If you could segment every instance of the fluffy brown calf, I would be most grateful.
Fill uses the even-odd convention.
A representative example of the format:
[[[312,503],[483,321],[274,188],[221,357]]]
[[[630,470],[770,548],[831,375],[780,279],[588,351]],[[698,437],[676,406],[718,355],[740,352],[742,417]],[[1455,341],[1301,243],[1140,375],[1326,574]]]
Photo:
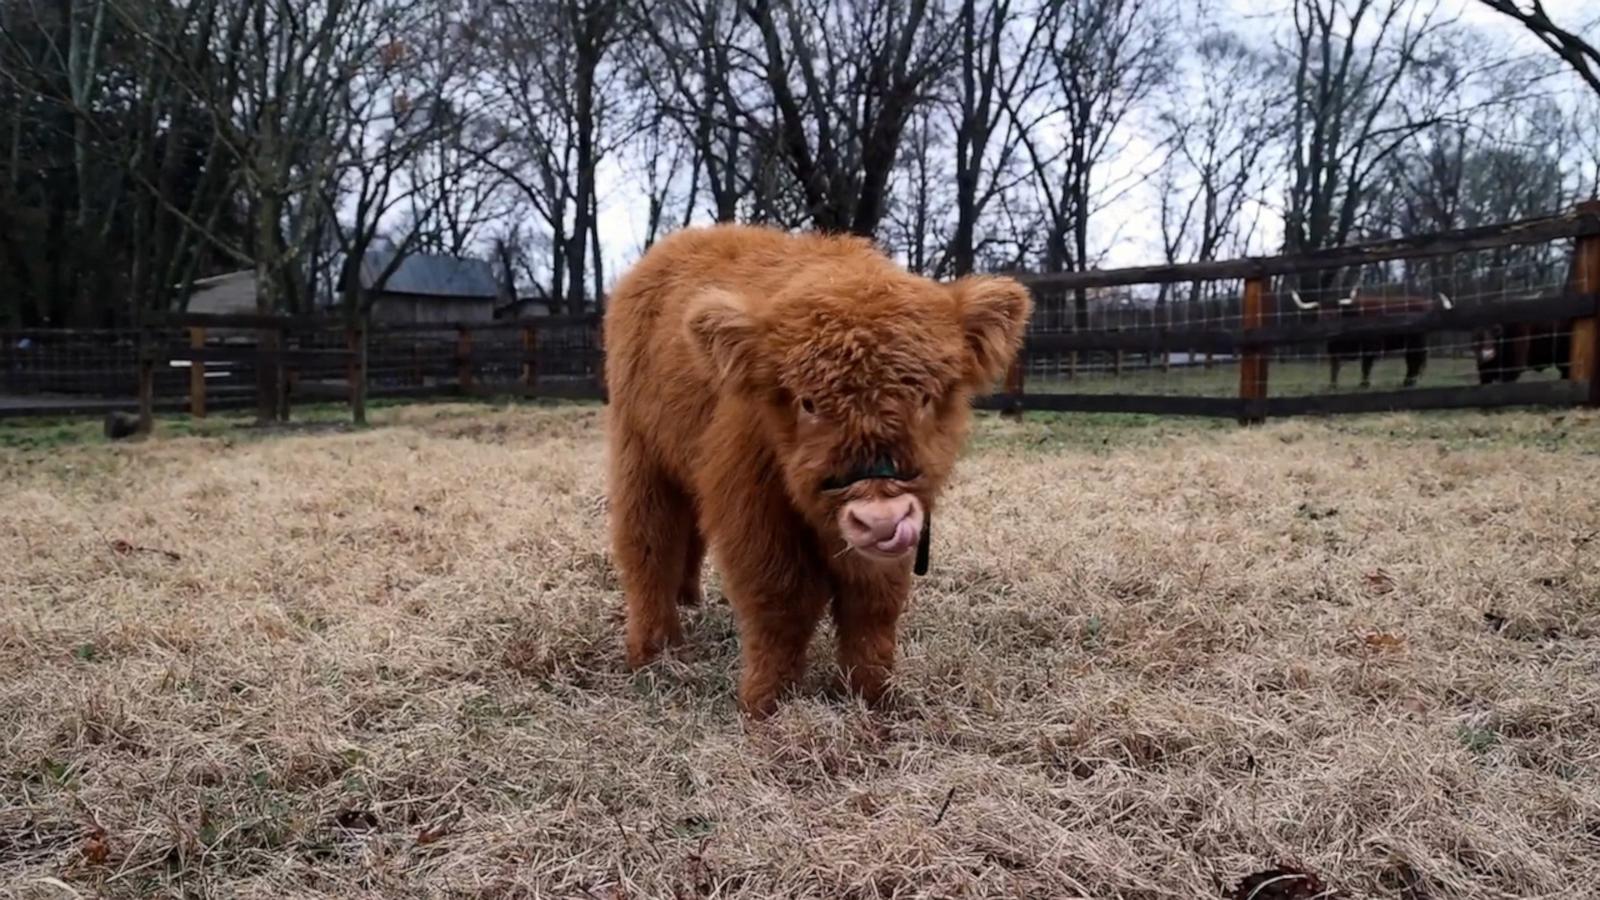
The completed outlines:
[[[908,596],[913,556],[966,436],[972,393],[987,389],[1006,371],[1019,346],[1032,307],[1028,292],[1011,278],[971,277],[946,285],[910,275],[861,239],[787,233],[756,227],[720,226],[681,231],[658,244],[618,283],[605,319],[612,538],[627,601],[627,658],[636,668],[683,639],[677,605],[698,603],[700,563],[709,544],[739,627],[743,669],[738,696],[746,712],[763,716],[801,672],[810,638],[824,611],[831,611],[838,636],[837,656],[849,685],[871,701],[881,694],[894,662],[897,622]]]

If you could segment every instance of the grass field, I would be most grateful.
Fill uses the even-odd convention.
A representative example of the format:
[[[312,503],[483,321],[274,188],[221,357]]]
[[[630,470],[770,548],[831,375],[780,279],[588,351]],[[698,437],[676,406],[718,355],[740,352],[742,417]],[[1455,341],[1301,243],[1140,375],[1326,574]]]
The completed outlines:
[[[1299,865],[1348,898],[1594,897],[1600,874],[1600,416],[1582,412],[1352,418],[1257,427],[1118,417],[984,418],[934,528],[933,571],[916,585],[893,706],[875,714],[824,695],[829,648],[821,635],[804,691],[766,723],[742,722],[732,702],[737,648],[726,605],[717,597],[690,616],[687,652],[634,675],[620,666],[620,596],[608,561],[598,407],[384,407],[369,431],[322,424],[262,433],[223,418],[122,446],[99,441],[94,424],[0,425],[0,895],[24,897],[974,897],[1217,898],[1258,870]]]

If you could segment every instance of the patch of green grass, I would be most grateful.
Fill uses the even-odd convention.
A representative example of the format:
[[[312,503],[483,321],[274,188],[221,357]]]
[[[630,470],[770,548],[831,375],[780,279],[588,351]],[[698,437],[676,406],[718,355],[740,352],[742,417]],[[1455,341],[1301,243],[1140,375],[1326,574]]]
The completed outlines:
[[[1434,444],[1448,450],[1495,449],[1528,449],[1589,455],[1600,455],[1600,418],[1581,410],[1545,410],[1507,409],[1483,411],[1431,411],[1401,414],[1336,417],[1326,421],[1327,430],[1335,434],[1366,438],[1378,438],[1404,443]]]
[[[984,427],[974,429],[970,447],[975,451],[990,449],[1020,449],[1046,453],[1064,450],[1099,452],[1128,447],[1151,446],[1175,439],[1225,433],[1240,427],[1233,419],[1194,417],[1175,417],[1122,413],[1074,413],[1030,411],[1019,417],[1008,418],[986,412]]]
[[[1482,755],[1490,751],[1498,744],[1499,736],[1494,730],[1484,727],[1469,725],[1462,725],[1457,728],[1458,737],[1464,747],[1471,752],[1478,755]]]
[[[28,451],[42,451],[65,447],[110,443],[104,434],[104,415],[85,415],[65,417],[16,418],[0,420],[0,449],[14,449]],[[249,420],[238,414],[228,413],[197,420],[183,414],[163,414],[155,417],[154,426],[156,434],[166,436],[218,436],[239,428]]]
[[[47,450],[58,447],[87,443],[104,442],[102,422],[98,419],[56,418],[0,419],[0,448],[27,450]]]
[[[228,410],[198,420],[184,413],[157,414],[154,423],[155,438],[189,437],[251,439],[292,433],[305,426],[353,426],[349,405],[339,402],[320,402],[291,407],[290,421],[265,428],[256,428],[253,410]],[[103,414],[91,415],[0,419],[0,448],[36,452],[71,446],[110,444],[104,435]],[[368,425],[377,428],[393,420],[395,412],[410,408],[434,406],[446,403],[460,407],[459,415],[474,415],[486,408],[548,408],[601,406],[597,401],[533,398],[494,397],[490,398],[436,398],[432,399],[386,398],[368,401]]]

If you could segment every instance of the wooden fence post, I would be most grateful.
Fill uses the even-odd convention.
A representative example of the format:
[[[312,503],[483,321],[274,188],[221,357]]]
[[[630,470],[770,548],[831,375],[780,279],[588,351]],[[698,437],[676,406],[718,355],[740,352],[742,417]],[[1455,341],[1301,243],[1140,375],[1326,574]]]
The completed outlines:
[[[605,373],[605,334],[603,314],[598,312],[593,316],[594,342],[596,350],[593,358],[595,386],[603,402],[609,402],[608,386]]]
[[[1007,403],[1002,412],[1002,416],[1015,416],[1020,417],[1024,408],[1026,350],[1024,346],[1017,354],[1007,372],[1004,383],[1004,390],[1007,396]]]
[[[1590,316],[1573,320],[1571,338],[1571,354],[1569,376],[1573,382],[1588,382],[1588,406],[1600,406],[1600,236],[1591,235],[1578,238],[1574,253],[1572,290],[1578,293],[1596,295],[1594,312]],[[1577,205],[1577,212],[1600,215],[1600,201],[1591,200]]]
[[[205,378],[206,368],[203,359],[190,358],[190,415],[197,419],[203,419],[206,414],[206,391]],[[194,326],[189,329],[191,350],[203,351],[206,344],[206,331],[204,327]]]
[[[367,337],[367,330],[364,324],[357,323],[347,327],[347,344],[350,354],[347,366],[347,372],[352,418],[355,425],[365,425],[367,421],[366,409],[367,389]]]
[[[460,391],[464,394],[470,393],[473,387],[472,344],[472,336],[470,330],[462,325],[458,330],[457,354],[458,376],[458,383]]]
[[[1161,310],[1162,321],[1161,332],[1163,339],[1163,346],[1160,353],[1161,359],[1161,369],[1164,374],[1171,372],[1171,347],[1165,343],[1165,338],[1173,329],[1173,319],[1172,298],[1168,297],[1164,300]]]
[[[1254,424],[1264,421],[1265,417],[1268,380],[1268,355],[1261,347],[1251,347],[1242,354],[1240,360],[1240,391],[1241,409],[1240,418],[1242,424]],[[1258,276],[1245,280],[1241,316],[1241,327],[1246,332],[1261,328],[1264,323],[1264,307],[1265,279]]]
[[[1113,364],[1113,375],[1119,378],[1123,375],[1125,355],[1123,350],[1119,347],[1114,351]],[[1115,332],[1120,333],[1127,327],[1126,308],[1119,306],[1115,314],[1116,322]]]
[[[294,373],[285,361],[285,354],[288,349],[289,337],[287,324],[280,324],[277,329],[277,353],[275,367],[278,417],[280,421],[286,423],[290,421],[291,388],[294,380]]]
[[[140,331],[140,343],[138,381],[138,432],[144,436],[153,433],[155,342],[149,330],[145,329]]]
[[[278,331],[271,327],[260,327],[257,333],[256,376],[256,387],[257,425],[268,425],[278,418],[278,378],[276,372],[278,361],[277,351]]]
[[[531,392],[536,388],[539,376],[537,354],[537,331],[536,326],[530,324],[524,326],[522,330],[523,363],[521,372],[523,385]]]
[[[1202,302],[1201,311],[1202,325],[1208,325],[1212,324],[1211,315],[1211,301],[1207,300]],[[1208,371],[1212,369],[1213,365],[1213,350],[1208,346],[1204,353],[1203,370]]]

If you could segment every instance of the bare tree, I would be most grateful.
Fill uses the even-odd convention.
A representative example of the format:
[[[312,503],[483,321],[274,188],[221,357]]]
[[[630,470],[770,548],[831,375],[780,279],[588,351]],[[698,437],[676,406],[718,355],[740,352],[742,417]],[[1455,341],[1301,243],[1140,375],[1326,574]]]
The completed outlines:
[[[599,300],[604,284],[603,261],[599,254],[597,170],[623,136],[606,134],[608,121],[622,97],[620,83],[626,69],[611,58],[625,23],[622,0],[556,0],[534,5],[495,0],[479,33],[493,71],[502,106],[498,118],[509,139],[501,146],[504,152],[486,156],[528,207],[536,212],[551,234],[552,257],[549,264],[552,293],[564,295],[572,313],[584,311],[586,295]]]
[[[681,219],[686,225],[692,217],[700,174],[703,167],[701,146],[674,132],[667,114],[660,108],[648,113],[637,164],[642,169],[646,199],[646,229],[641,250],[648,250],[662,234],[670,218]],[[680,175],[687,167],[688,183],[686,187],[680,186]],[[676,217],[671,214],[675,206],[682,209]]]
[[[322,191],[351,163],[345,136],[350,85],[385,65],[383,56],[395,36],[424,29],[426,4],[396,0],[270,0],[249,4],[202,0],[175,8],[153,6],[142,0],[111,0],[119,20],[143,45],[169,62],[174,87],[205,109],[222,152],[220,161],[232,170],[251,210],[247,243],[230,250],[255,264],[258,311],[270,314],[309,303],[306,259],[313,254],[328,214]],[[258,417],[268,421],[283,414],[275,404],[281,392],[265,380],[259,386]],[[273,377],[263,366],[262,379]]]
[[[663,128],[667,122],[674,123],[691,150],[683,223],[689,223],[702,191],[709,200],[712,219],[729,223],[739,215],[741,204],[752,218],[748,194],[755,179],[746,110],[738,98],[758,81],[749,66],[735,63],[745,58],[753,33],[748,20],[740,16],[737,0],[646,0],[631,5],[636,31],[645,39],[628,44],[631,63],[650,108],[646,115],[651,128]],[[651,140],[668,140],[664,134]]]
[[[1581,186],[1580,160],[1567,147],[1572,130],[1559,103],[1548,97],[1529,100],[1514,94],[1515,102],[1481,106],[1469,120],[1444,122],[1420,134],[1414,143],[1391,157],[1384,169],[1367,218],[1369,232],[1379,235],[1416,234],[1478,226],[1553,213],[1568,204],[1571,191]],[[1407,263],[1399,267],[1418,290],[1456,294],[1505,289],[1521,281],[1541,282],[1555,271],[1555,247],[1547,243]]]
[[[957,82],[951,116],[954,135],[955,224],[946,259],[936,270],[958,276],[973,272],[979,251],[978,226],[991,202],[1020,179],[1015,170],[1025,133],[1038,126],[1042,114],[1027,115],[1038,107],[1033,100],[1050,85],[1050,69],[1045,63],[1046,42],[1058,9],[1049,4],[1028,5],[1010,0],[960,0],[957,22],[961,53],[954,68]]]
[[[749,0],[745,9],[761,38],[757,54],[769,117],[750,121],[751,130],[768,137],[769,145],[781,149],[782,158],[802,194],[810,221],[820,229],[874,236],[885,209],[889,183],[905,126],[949,61],[953,32],[929,0]]]
[[[1573,192],[1580,199],[1600,199],[1600,93],[1579,99],[1573,114],[1568,120],[1573,152],[1577,160],[1573,175],[1575,182]]]
[[[185,209],[193,221],[222,214],[227,179],[201,163],[205,149],[194,107],[168,89],[169,63],[133,45],[108,0],[89,0],[44,4],[28,0],[0,3],[0,94],[6,94],[3,206],[12,216],[43,219],[26,228],[0,228],[0,248],[10,265],[0,293],[34,299],[35,315],[62,323],[106,317],[121,311],[103,301],[106,296],[129,297],[128,311],[171,303],[172,286],[199,262],[188,223],[171,221]],[[30,246],[33,234],[44,240],[43,252]]]
[[[1563,27],[1554,22],[1540,0],[1527,0],[1526,6],[1514,0],[1480,0],[1484,5],[1519,22],[1570,67],[1596,94],[1600,94],[1600,49],[1575,30]]]
[[[1294,0],[1293,34],[1286,67],[1293,77],[1288,134],[1290,173],[1285,220],[1285,250],[1291,254],[1341,245],[1350,238],[1370,200],[1374,176],[1393,154],[1444,118],[1439,102],[1461,88],[1465,72],[1444,68],[1432,71],[1434,41],[1451,22],[1439,15],[1436,3],[1421,7],[1410,0]],[[1427,88],[1401,100],[1409,83]],[[1430,79],[1411,79],[1426,70]]]
[[[466,126],[455,105],[460,101],[457,65],[463,55],[449,38],[455,22],[438,12],[427,30],[388,42],[379,53],[376,66],[357,73],[340,92],[338,116],[346,161],[324,187],[322,197],[340,259],[334,289],[341,294],[347,314],[364,320],[376,293],[422,239],[424,230],[453,185],[423,169],[422,158],[438,147],[452,145]],[[362,261],[393,218],[409,205],[411,223],[394,243],[395,252],[371,292],[359,277]],[[425,210],[418,214],[419,200]]]
[[[1044,49],[1055,81],[1049,118],[1060,121],[1060,147],[1052,147],[1038,129],[1025,130],[1023,143],[1029,154],[1044,221],[1043,267],[1047,271],[1080,271],[1089,267],[1091,220],[1095,211],[1128,187],[1126,183],[1110,185],[1101,170],[1127,137],[1122,126],[1149,98],[1170,71],[1172,50],[1167,33],[1172,10],[1161,0],[1050,0],[1050,32]],[[1088,328],[1087,292],[1080,290],[1075,293],[1074,320],[1077,328]]]
[[[1215,30],[1203,34],[1189,53],[1190,65],[1181,69],[1159,118],[1170,153],[1158,192],[1165,254],[1169,262],[1215,260],[1224,250],[1240,248],[1245,207],[1265,189],[1265,157],[1276,143],[1281,124],[1282,93],[1276,89],[1267,56],[1233,33]],[[1191,300],[1197,299],[1199,284],[1191,287]]]
[[[903,137],[903,150],[886,206],[884,221],[880,227],[887,250],[903,256],[909,269],[926,274],[936,274],[939,254],[949,259],[949,215],[955,204],[941,171],[948,148],[946,137],[937,126],[938,109],[925,105],[915,112]]]

